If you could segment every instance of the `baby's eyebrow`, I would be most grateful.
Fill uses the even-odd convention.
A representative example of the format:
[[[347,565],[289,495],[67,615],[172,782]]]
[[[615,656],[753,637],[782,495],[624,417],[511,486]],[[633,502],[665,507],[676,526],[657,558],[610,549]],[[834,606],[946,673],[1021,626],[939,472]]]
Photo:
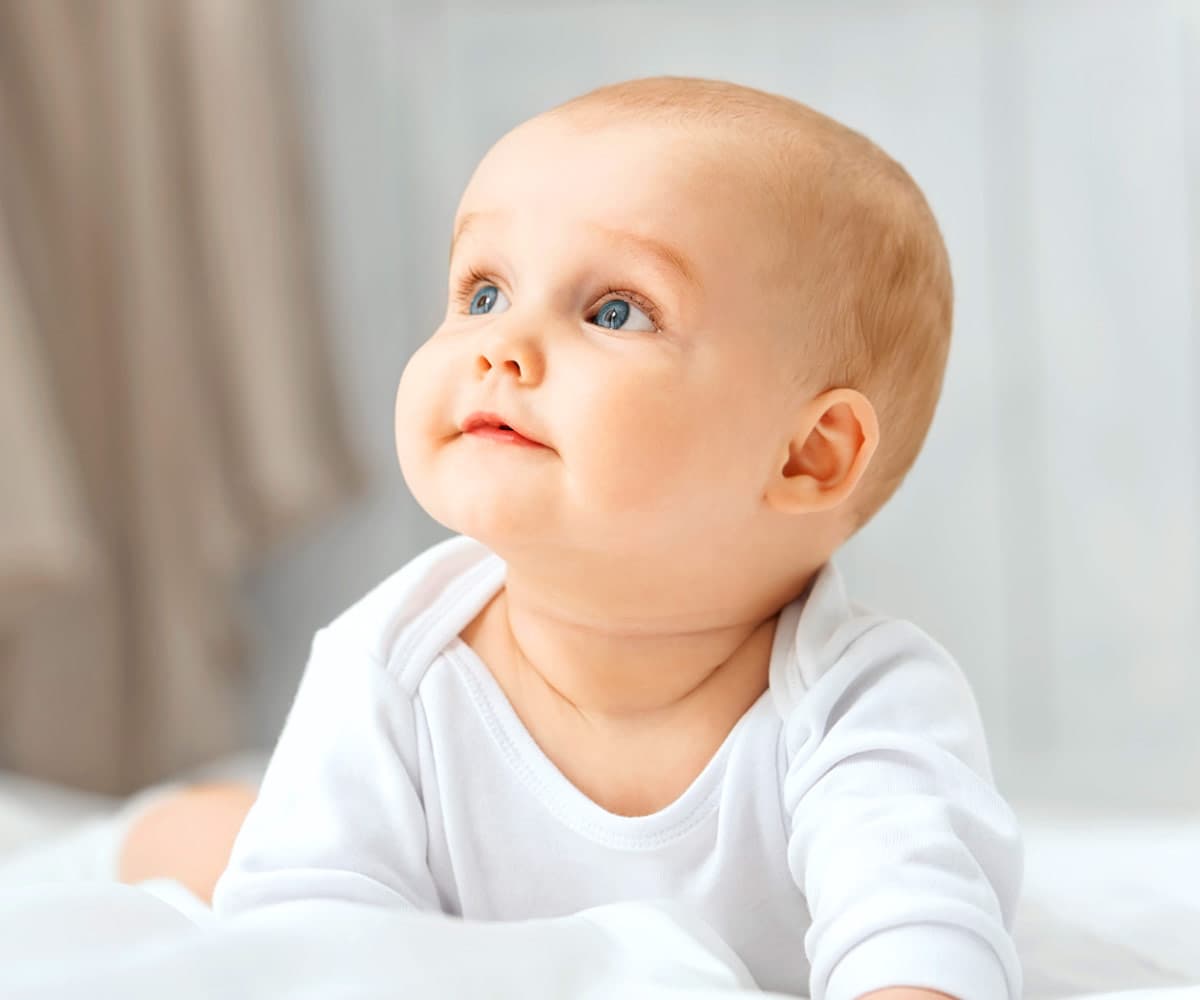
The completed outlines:
[[[686,256],[674,246],[656,239],[624,230],[597,225],[591,226],[613,242],[628,244],[637,252],[653,259],[668,270],[675,272],[687,283],[696,288],[700,287],[694,267]]]
[[[623,230],[592,223],[590,227],[614,243],[629,245],[637,254],[650,258],[666,269],[675,273],[694,288],[700,288],[694,267],[686,255],[674,246],[654,238]],[[450,246],[450,258],[453,259],[454,249],[461,236],[478,222],[490,216],[496,216],[495,212],[469,212],[460,219],[453,234]]]
[[[456,226],[450,244],[449,257],[452,261],[457,242],[464,233],[481,218],[496,213],[488,213],[472,212],[466,214],[461,218]]]

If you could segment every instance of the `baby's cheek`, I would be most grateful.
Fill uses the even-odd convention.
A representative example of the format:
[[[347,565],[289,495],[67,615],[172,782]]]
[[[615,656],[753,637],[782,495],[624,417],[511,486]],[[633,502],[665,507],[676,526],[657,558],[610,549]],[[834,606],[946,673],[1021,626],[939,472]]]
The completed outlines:
[[[397,390],[394,415],[395,421],[394,429],[397,455],[406,480],[416,475],[419,467],[427,462],[432,447],[436,422],[436,379],[431,354],[424,345],[410,359],[401,376]]]
[[[585,453],[590,456],[588,481],[596,506],[609,512],[653,516],[668,516],[679,507],[680,497],[690,491],[698,471],[697,451],[703,451],[703,439],[685,400],[666,391],[649,391],[645,394],[627,394],[590,409],[587,426],[591,443]]]

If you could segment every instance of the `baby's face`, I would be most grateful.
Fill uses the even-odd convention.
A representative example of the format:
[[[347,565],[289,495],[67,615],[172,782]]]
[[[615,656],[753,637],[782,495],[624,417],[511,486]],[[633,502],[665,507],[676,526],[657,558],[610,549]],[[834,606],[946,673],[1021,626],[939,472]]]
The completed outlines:
[[[482,161],[460,202],[450,266],[450,297],[444,322],[412,357],[401,379],[395,411],[398,453],[407,484],[420,504],[444,526],[480,539],[502,555],[533,545],[599,553],[617,560],[659,556],[687,561],[745,543],[762,528],[764,484],[783,462],[796,391],[780,322],[786,306],[768,293],[770,208],[726,162],[719,144],[658,126],[617,124],[584,133],[563,120],[536,119],[503,138]],[[478,413],[494,414],[537,446],[500,431],[472,430],[467,420]]]

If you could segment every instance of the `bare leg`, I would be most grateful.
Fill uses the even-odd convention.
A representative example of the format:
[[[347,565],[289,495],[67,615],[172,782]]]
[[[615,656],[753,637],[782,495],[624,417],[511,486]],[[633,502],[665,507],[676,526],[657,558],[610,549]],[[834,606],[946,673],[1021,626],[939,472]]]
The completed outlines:
[[[254,787],[238,782],[216,782],[196,785],[181,790],[152,805],[135,820],[126,834],[119,856],[119,879],[130,883],[152,878],[174,878],[206,903],[210,903],[215,882],[227,864],[234,839],[258,791]]]

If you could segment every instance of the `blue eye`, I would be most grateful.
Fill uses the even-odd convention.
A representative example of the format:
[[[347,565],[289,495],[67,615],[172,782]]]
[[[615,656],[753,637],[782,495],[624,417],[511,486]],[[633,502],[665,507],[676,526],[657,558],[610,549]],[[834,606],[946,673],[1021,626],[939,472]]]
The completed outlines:
[[[503,311],[509,304],[505,295],[494,285],[484,285],[477,290],[470,301],[469,312],[473,314],[484,314]]]
[[[597,325],[608,329],[638,331],[653,331],[655,327],[653,321],[638,307],[623,299],[611,299],[601,305],[591,321]],[[637,325],[626,326],[632,315]]]

